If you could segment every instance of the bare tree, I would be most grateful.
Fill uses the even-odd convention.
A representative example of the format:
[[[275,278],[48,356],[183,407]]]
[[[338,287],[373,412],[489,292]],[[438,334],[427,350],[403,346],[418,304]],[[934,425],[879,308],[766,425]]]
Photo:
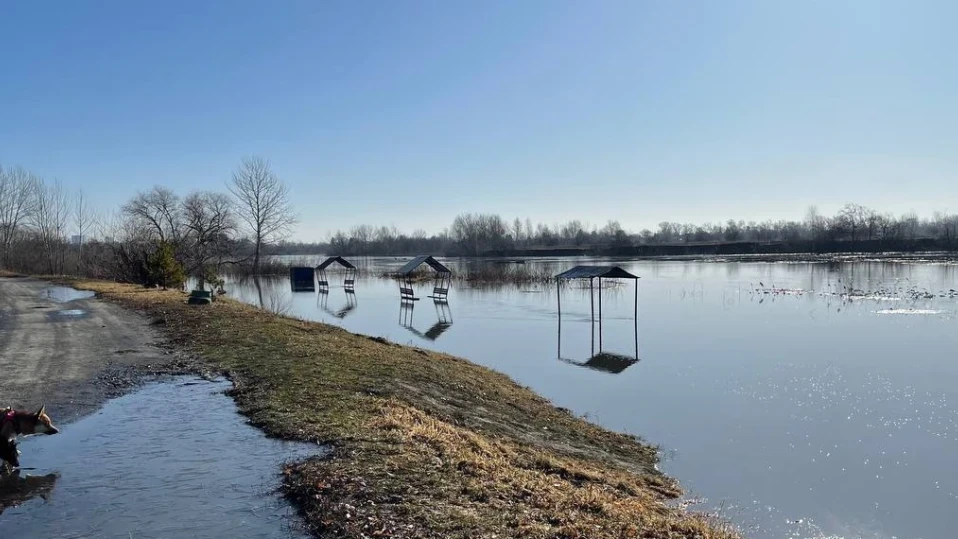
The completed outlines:
[[[240,218],[246,225],[252,235],[254,247],[253,271],[258,272],[264,246],[287,237],[296,221],[289,198],[288,188],[271,170],[269,161],[256,157],[250,157],[243,160],[238,170],[234,172],[228,188],[238,202],[237,212]]]
[[[358,241],[361,252],[364,255],[368,253],[368,248],[370,240],[374,237],[374,230],[372,226],[368,225],[359,225],[351,229],[351,236]]]
[[[184,224],[184,241],[186,245],[186,274],[200,278],[200,286],[204,285],[210,265],[217,264],[229,255],[231,234],[235,231],[236,225],[232,201],[226,194],[212,192],[198,192],[185,197],[182,206],[182,213]]]
[[[854,242],[861,238],[859,235],[862,229],[867,226],[867,221],[870,210],[861,205],[849,203],[841,208],[838,215],[838,219],[845,230],[849,233],[851,241]]]
[[[89,230],[92,226],[92,213],[82,189],[77,192],[73,207],[74,224],[76,228],[78,237],[76,270],[77,274],[82,274],[83,260],[83,250],[84,244],[87,240],[86,236]]]
[[[33,210],[30,215],[32,224],[37,234],[48,261],[48,268],[51,274],[63,274],[66,242],[65,238],[66,230],[70,214],[70,203],[61,184],[57,179],[53,184],[49,185],[38,179],[33,182]]]
[[[1,252],[0,263],[6,266],[9,262],[10,250],[24,222],[28,220],[33,208],[34,184],[36,180],[31,174],[21,167],[16,167],[10,170],[5,171],[0,168],[0,247]]]
[[[176,246],[180,246],[180,237],[183,231],[181,210],[179,197],[170,189],[158,186],[147,192],[138,194],[122,208],[123,213],[137,221],[157,239],[163,242],[168,242]]]

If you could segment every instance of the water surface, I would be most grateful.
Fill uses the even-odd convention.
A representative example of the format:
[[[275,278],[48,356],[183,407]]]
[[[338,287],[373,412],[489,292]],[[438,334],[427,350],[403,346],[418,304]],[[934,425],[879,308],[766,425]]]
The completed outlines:
[[[589,289],[571,286],[561,291],[562,313],[560,328],[555,286],[529,285],[477,289],[454,283],[447,306],[426,300],[431,284],[417,285],[419,300],[412,309],[401,308],[397,283],[379,278],[360,278],[354,297],[333,286],[329,294],[290,293],[288,279],[230,284],[232,295],[278,312],[343,326],[352,331],[455,354],[504,372],[558,404],[611,429],[637,434],[662,447],[662,468],[682,482],[702,510],[721,512],[754,538],[815,537],[928,539],[954,537],[958,499],[958,362],[954,361],[958,342],[955,264],[865,263],[730,263],[555,259],[527,263],[557,273],[576,264],[615,263],[642,277],[638,291],[638,320],[633,321],[634,295],[631,283],[603,290],[603,325],[592,324]],[[404,258],[359,260],[368,276],[401,266]],[[591,364],[599,349],[619,359]],[[448,262],[456,270],[483,261]]]
[[[58,435],[27,438],[20,442],[22,469],[19,476],[0,480],[0,535],[3,539],[94,538],[210,538],[237,537],[290,539],[304,536],[291,508],[277,493],[280,465],[285,461],[317,453],[317,446],[268,439],[260,431],[246,424],[231,399],[222,393],[231,384],[179,377],[176,382],[156,383],[134,393],[108,402],[99,412],[63,427]]]

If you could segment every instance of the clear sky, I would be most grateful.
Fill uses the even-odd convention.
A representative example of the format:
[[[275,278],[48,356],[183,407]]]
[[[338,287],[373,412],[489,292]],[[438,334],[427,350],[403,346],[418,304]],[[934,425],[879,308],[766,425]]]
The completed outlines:
[[[958,2],[884,1],[514,1],[174,1],[0,2],[0,164],[22,166],[95,196],[102,208],[119,205],[137,191],[162,183],[184,194],[193,189],[220,189],[243,155],[262,154],[290,185],[301,220],[296,239],[322,240],[331,229],[365,223],[439,231],[462,211],[491,212],[549,222],[578,218],[599,225],[612,218],[635,230],[666,220],[701,222],[726,219],[801,218],[810,203],[828,214],[849,200],[896,213],[958,210]]]

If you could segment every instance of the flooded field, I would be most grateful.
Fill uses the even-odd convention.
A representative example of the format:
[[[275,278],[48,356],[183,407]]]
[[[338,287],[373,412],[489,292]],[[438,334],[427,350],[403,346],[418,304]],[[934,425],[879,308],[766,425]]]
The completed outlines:
[[[403,259],[364,260],[355,295],[345,293],[332,272],[330,293],[291,293],[288,279],[230,283],[226,288],[233,296],[274,311],[342,326],[356,332],[455,354],[504,372],[560,405],[607,427],[640,435],[662,448],[662,469],[681,480],[699,510],[714,511],[735,522],[752,538],[951,538],[958,504],[958,386],[954,351],[958,348],[958,265],[886,262],[824,263],[642,262],[555,259],[526,264],[555,273],[577,264],[615,263],[638,275],[638,320],[633,320],[634,294],[631,282],[602,290],[603,318],[593,323],[589,289],[573,283],[561,290],[561,326],[555,285],[470,286],[454,281],[447,305],[430,301],[431,282],[416,284],[417,301],[412,308],[401,307],[397,282],[375,277],[402,264]],[[455,272],[464,266],[448,260]]]
[[[318,453],[318,446],[272,440],[244,422],[230,398],[222,394],[231,384],[179,377],[173,382],[156,383],[129,395],[110,401],[98,412],[73,424],[64,425],[59,435],[27,438],[20,443],[22,470],[15,476],[0,478],[0,536],[5,539],[86,538],[157,538],[180,537],[212,538],[231,537],[279,538],[306,537],[300,531],[293,511],[278,494],[280,463]]]

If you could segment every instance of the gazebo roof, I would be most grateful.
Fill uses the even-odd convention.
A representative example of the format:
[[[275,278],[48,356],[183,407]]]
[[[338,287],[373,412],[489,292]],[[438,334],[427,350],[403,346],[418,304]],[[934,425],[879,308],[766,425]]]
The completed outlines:
[[[323,270],[332,264],[337,263],[344,267],[348,269],[355,269],[354,265],[343,258],[339,256],[335,256],[327,259],[320,264],[314,269],[319,270]]]
[[[639,277],[628,272],[617,266],[589,266],[584,265],[580,266],[576,266],[557,275],[555,279],[566,279],[568,280],[575,279],[610,278],[633,279],[639,279]]]
[[[414,270],[424,263],[428,265],[438,273],[452,273],[449,269],[431,256],[420,256],[411,260],[398,270],[398,274],[403,276],[411,274]]]

